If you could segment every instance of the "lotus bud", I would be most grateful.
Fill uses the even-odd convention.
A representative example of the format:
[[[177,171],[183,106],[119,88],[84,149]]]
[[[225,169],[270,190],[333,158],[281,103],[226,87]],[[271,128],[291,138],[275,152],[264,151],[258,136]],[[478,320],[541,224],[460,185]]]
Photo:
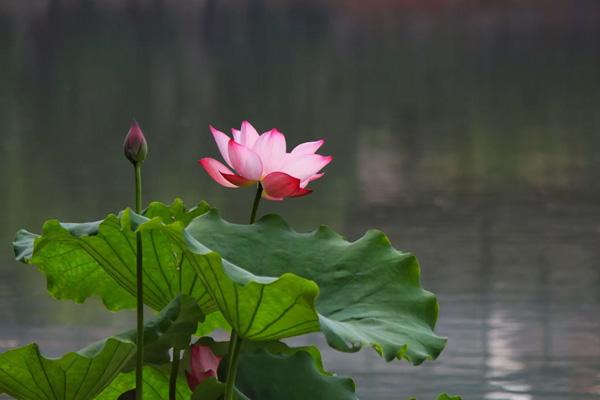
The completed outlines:
[[[217,377],[217,371],[222,358],[214,354],[211,348],[208,346],[200,344],[195,344],[191,346],[191,353],[189,369],[186,373],[186,377],[190,388],[192,391],[201,383],[205,380],[212,377]]]
[[[147,142],[141,129],[139,125],[135,119],[134,119],[131,124],[130,128],[126,136],[123,147],[124,147],[124,153],[127,158],[131,163],[136,164],[143,162],[147,155],[148,151]]]

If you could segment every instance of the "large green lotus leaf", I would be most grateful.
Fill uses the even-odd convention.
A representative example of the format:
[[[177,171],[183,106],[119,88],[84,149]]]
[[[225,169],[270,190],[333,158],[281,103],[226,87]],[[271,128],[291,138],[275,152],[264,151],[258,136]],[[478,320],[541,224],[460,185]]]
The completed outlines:
[[[17,399],[63,400],[92,399],[98,394],[123,370],[132,369],[136,350],[134,329],[93,344],[77,352],[71,352],[59,358],[47,358],[41,355],[38,347],[35,343],[0,354],[0,393],[6,393]],[[145,363],[166,364],[170,359],[168,351],[171,347],[186,348],[202,316],[198,306],[193,299],[185,296],[178,296],[152,320],[145,324]]]
[[[0,393],[5,393],[18,400],[84,400],[91,399],[103,390],[119,373],[125,364],[136,351],[135,343],[113,338],[109,338],[101,348],[85,349],[75,353],[69,353],[60,358],[54,359],[42,357],[37,344],[30,344],[24,347],[8,351],[0,355]]]
[[[299,233],[293,230],[279,217],[274,215],[266,216],[253,225],[241,225],[229,223],[220,218],[217,211],[213,210],[194,219],[183,231],[189,251],[198,252],[200,247],[209,248],[223,257],[223,268],[219,268],[218,257],[213,256],[212,270],[225,273],[214,280],[230,290],[240,281],[248,288],[243,296],[233,291],[211,292],[214,297],[224,297],[218,303],[226,319],[244,334],[249,326],[236,323],[237,314],[230,313],[231,303],[235,303],[242,315],[253,314],[252,309],[266,316],[261,319],[254,319],[253,331],[261,329],[268,324],[271,303],[265,303],[268,278],[263,276],[280,276],[284,279],[293,273],[316,282],[321,290],[316,305],[320,327],[332,347],[342,351],[357,351],[364,346],[371,346],[387,360],[404,358],[416,364],[437,357],[445,345],[447,339],[437,336],[433,331],[438,312],[438,305],[435,296],[421,287],[419,265],[414,255],[394,250],[388,238],[381,232],[372,229],[356,242],[348,242],[326,226],[310,233]],[[295,321],[310,330],[315,328],[310,318],[299,319]],[[286,290],[309,284],[299,280],[291,284]],[[206,265],[195,265],[197,270],[207,270]],[[288,319],[286,326],[294,326],[293,320]],[[305,316],[309,315],[307,302]],[[232,282],[223,281],[228,276]]]
[[[58,299],[70,299],[80,303],[93,296],[99,296],[110,311],[135,307],[136,279],[135,229],[150,218],[156,218],[166,223],[178,222],[185,226],[194,218],[209,210],[206,202],[187,211],[179,198],[170,205],[155,202],[150,204],[141,217],[128,209],[117,215],[112,214],[102,221],[87,223],[61,223],[56,220],[46,221],[41,237],[23,230],[18,232],[14,244],[15,253],[18,260],[38,266],[47,278],[49,292]],[[213,305],[202,285],[198,284],[197,275],[161,232],[148,232],[143,235],[144,285],[144,302],[156,311],[161,310],[180,292],[195,297],[207,313]]]
[[[143,379],[144,391],[144,400],[164,400],[169,398],[169,379],[170,369],[167,367],[145,366]],[[99,396],[95,397],[96,400],[113,400],[117,399],[124,393],[135,389],[135,371],[132,372],[120,374]],[[177,382],[176,400],[190,400],[191,392],[184,377],[180,373]],[[135,399],[135,395],[130,398]]]
[[[312,281],[290,273],[284,273],[278,278],[256,276],[224,259],[192,238],[184,230],[185,226],[180,223],[166,225],[159,219],[154,219],[139,226],[142,232],[158,232],[170,236],[172,242],[179,247],[198,274],[201,284],[205,287],[229,325],[234,328],[241,338],[259,341],[267,341],[300,335],[319,330],[319,318],[315,309],[315,300],[319,292],[318,286]]]
[[[238,391],[238,399],[267,400],[307,400],[357,400],[355,392],[355,385],[352,379],[334,375],[324,369],[320,353],[316,347],[312,346],[293,348],[281,342],[255,342],[245,341],[242,346],[236,383],[236,387]],[[194,392],[192,400],[217,400],[223,391],[225,386],[215,381],[208,381],[199,386]],[[201,338],[198,343],[212,347],[214,353],[224,357],[228,348],[228,342],[215,342],[209,338]],[[220,376],[226,372],[226,366],[224,361],[219,370]]]

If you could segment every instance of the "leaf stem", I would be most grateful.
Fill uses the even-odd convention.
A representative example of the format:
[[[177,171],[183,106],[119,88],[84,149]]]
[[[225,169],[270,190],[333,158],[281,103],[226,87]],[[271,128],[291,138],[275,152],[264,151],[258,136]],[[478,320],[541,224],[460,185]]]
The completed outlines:
[[[236,381],[239,358],[242,340],[233,328],[230,338],[228,355],[227,370],[227,374],[226,378],[224,400],[234,400],[235,388],[235,381]],[[262,197],[263,189],[262,184],[258,182],[257,189],[252,208],[250,219],[250,224],[255,223],[258,208]]]
[[[234,329],[231,334],[230,343],[230,348],[228,356],[227,373],[227,377],[225,385],[225,389],[224,400],[234,400],[235,388],[235,381],[236,381],[238,365],[239,361],[239,357],[242,341],[242,340]]]
[[[179,371],[179,367],[181,359],[180,349],[173,347],[173,358],[171,367],[171,371],[169,385],[169,400],[176,400],[177,390],[177,380]],[[183,293],[182,292],[182,272],[183,258],[183,254],[180,262],[177,269],[178,270],[179,290],[179,294]]]
[[[180,358],[180,350],[174,347],[173,352],[173,359],[172,363],[171,370],[169,385],[169,400],[176,400],[176,396],[177,392],[176,390],[178,374],[179,370]]]
[[[144,325],[143,302],[143,258],[142,239],[141,232],[136,232],[136,257],[137,305],[137,341],[136,364],[136,400],[143,400],[143,370],[144,356],[143,352],[144,346]],[[141,162],[134,163],[135,175],[136,197],[136,213],[141,214],[142,210],[142,185]]]

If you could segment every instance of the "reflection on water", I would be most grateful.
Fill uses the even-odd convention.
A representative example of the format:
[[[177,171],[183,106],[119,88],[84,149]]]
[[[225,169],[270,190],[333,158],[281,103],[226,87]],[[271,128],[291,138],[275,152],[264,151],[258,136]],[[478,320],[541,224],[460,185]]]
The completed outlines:
[[[396,400],[417,393],[425,400],[442,391],[464,394],[466,399],[502,399],[555,400],[600,398],[600,246],[600,112],[600,46],[600,7],[595,1],[501,2],[378,0],[370,2],[301,0],[271,1],[72,1],[0,2],[0,201],[5,211],[0,214],[0,239],[5,246],[0,256],[0,349],[38,340],[48,354],[59,354],[129,326],[130,313],[106,314],[96,300],[84,306],[46,300],[45,284],[35,269],[14,263],[8,244],[19,227],[38,230],[45,217],[67,220],[96,219],[132,203],[131,174],[119,148],[131,116],[139,118],[151,144],[146,170],[146,198],[167,201],[180,194],[189,204],[204,198],[220,206],[229,219],[245,222],[252,193],[227,191],[212,183],[195,164],[200,156],[217,153],[206,127],[210,122],[225,130],[247,117],[263,130],[276,126],[290,136],[290,144],[325,136],[324,152],[336,156],[324,179],[315,183],[315,194],[301,200],[267,204],[262,210],[283,213],[298,229],[311,229],[323,221],[355,239],[373,225],[386,231],[397,247],[418,254],[422,265],[424,286],[438,294],[441,305],[438,332],[449,337],[449,345],[439,360],[415,368],[401,363],[386,364],[370,351],[349,355],[324,349],[328,368],[357,377],[361,399]]]
[[[487,392],[485,399],[492,399],[531,400],[532,396],[528,394],[521,394],[531,391],[532,387],[528,384],[517,380],[506,380],[512,375],[519,375],[525,369],[525,365],[519,361],[517,352],[518,348],[517,339],[521,337],[520,332],[521,327],[519,323],[510,319],[510,311],[505,312],[501,311],[492,311],[488,321],[488,328],[487,337],[489,353],[486,367],[489,371],[486,377],[491,385],[503,390]]]

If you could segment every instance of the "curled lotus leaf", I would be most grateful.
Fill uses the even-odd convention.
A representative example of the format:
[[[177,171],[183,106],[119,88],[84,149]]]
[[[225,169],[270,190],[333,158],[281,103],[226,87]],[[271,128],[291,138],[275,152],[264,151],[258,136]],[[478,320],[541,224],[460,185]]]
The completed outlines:
[[[151,203],[141,216],[127,209],[117,214],[111,214],[103,220],[85,223],[64,223],[52,219],[45,223],[40,236],[24,230],[18,231],[13,246],[17,260],[37,266],[47,279],[48,292],[58,299],[68,299],[81,303],[91,297],[100,297],[108,309],[117,310],[135,307],[136,279],[136,243],[135,232],[138,226],[154,217],[166,224],[177,222],[185,225],[209,209],[205,202],[191,209],[186,209],[181,200],[177,199],[169,206],[158,202]],[[166,237],[158,232],[149,232],[142,235],[144,271],[144,303],[159,312],[181,292],[194,298],[202,305],[205,312],[211,311],[212,303],[204,288],[198,281],[197,275],[186,263],[182,256]]]

